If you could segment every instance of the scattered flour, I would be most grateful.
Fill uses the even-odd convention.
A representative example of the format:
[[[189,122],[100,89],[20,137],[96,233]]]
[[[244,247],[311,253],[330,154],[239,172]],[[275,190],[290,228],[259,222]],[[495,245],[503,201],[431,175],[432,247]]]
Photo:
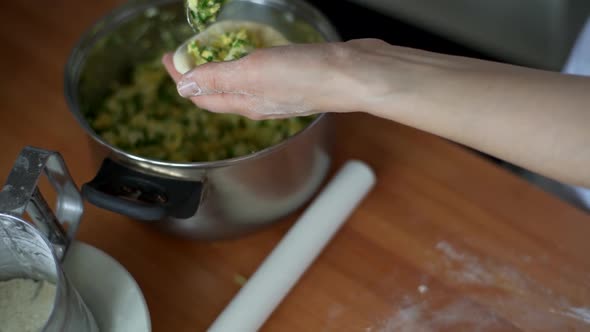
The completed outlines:
[[[418,285],[418,292],[421,294],[423,294],[427,292],[428,290],[428,286],[424,285],[420,285],[419,287]]]
[[[452,300],[429,291],[426,278],[421,278],[417,290],[419,295],[404,295],[391,315],[366,328],[365,332],[425,332],[448,331],[468,331],[473,332],[500,331],[514,328],[541,332],[564,331],[590,331],[590,307],[572,305],[567,299],[557,296],[557,293],[510,266],[502,264],[490,258],[481,258],[476,255],[458,248],[445,241],[439,241],[433,248],[440,253],[439,257],[428,265],[429,273],[442,279],[444,283],[454,288],[463,289],[469,295],[473,289],[478,294],[485,290],[490,296],[479,298],[476,294],[473,301],[467,298]],[[521,256],[521,262],[532,264],[532,256]],[[535,260],[544,260],[542,256]]]
[[[575,319],[584,321],[585,322],[589,324],[590,324],[590,308],[578,307],[570,307],[560,313],[562,314]]]
[[[527,255],[525,255],[521,257],[521,260],[526,263],[531,263],[532,261],[532,257]]]
[[[447,242],[441,241],[436,244],[435,248],[444,254],[442,260],[437,272],[441,272],[447,275],[459,286],[474,286],[495,288],[519,294],[533,290],[536,292],[547,293],[551,292],[511,267],[497,264],[488,260],[480,260],[477,256],[467,253],[460,252]]]
[[[465,300],[460,300],[448,304],[444,306],[436,308],[427,301],[420,302],[403,308],[399,310],[390,318],[381,323],[376,332],[432,332],[444,330],[454,331],[454,330],[478,332],[489,330],[491,328],[497,328],[502,326],[501,322],[498,320],[494,314],[480,309],[472,302]]]
[[[347,307],[339,303],[333,303],[328,309],[326,313],[323,329],[322,327],[321,331],[324,332],[333,331],[337,331],[340,329],[339,326],[342,321],[342,316],[346,313]]]
[[[14,331],[29,332],[36,332],[41,330],[50,315],[53,306],[56,290],[54,284],[43,281],[39,282],[29,279],[11,279],[11,280],[0,282],[0,332],[10,332]]]
[[[502,291],[505,296],[497,295],[496,299],[491,302],[495,308],[499,308],[510,317],[511,322],[522,328],[533,328],[539,331],[565,330],[578,327],[588,329],[590,322],[590,308],[578,307],[571,306],[567,300],[556,298],[554,292],[511,267],[502,265],[489,260],[482,260],[476,256],[469,253],[456,250],[451,244],[445,241],[440,241],[435,245],[435,249],[443,253],[441,264],[436,266],[436,272],[447,277],[447,281],[458,287],[468,287],[473,286]],[[521,258],[525,262],[530,262],[533,258],[525,256]]]
[[[445,254],[448,259],[445,262],[449,272],[453,274],[458,282],[482,285],[489,285],[494,283],[494,281],[491,274],[486,271],[476,256],[469,255],[457,252],[449,243],[442,241],[437,243],[435,248]]]
[[[344,311],[345,307],[343,305],[339,304],[334,304],[336,305],[331,306],[328,312],[328,320],[332,320],[336,319],[340,316],[341,316]]]

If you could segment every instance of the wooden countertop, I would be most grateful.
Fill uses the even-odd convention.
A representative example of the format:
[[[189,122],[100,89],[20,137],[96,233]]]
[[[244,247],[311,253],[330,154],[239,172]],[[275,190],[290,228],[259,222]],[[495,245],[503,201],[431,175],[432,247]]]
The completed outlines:
[[[339,135],[335,168],[348,158],[360,158],[373,166],[379,179],[375,188],[267,322],[264,331],[590,331],[590,217],[464,149],[429,134],[365,115],[351,114],[338,117]],[[85,136],[68,111],[63,97],[62,80],[66,58],[81,32],[115,4],[113,0],[88,2],[59,0],[47,6],[38,6],[35,2],[3,1],[0,5],[0,41],[2,45],[0,91],[0,129],[2,140],[0,171],[4,180],[21,148],[30,145],[61,151],[78,185],[92,177]],[[78,238],[107,252],[124,265],[136,279],[143,290],[151,313],[154,331],[204,331],[240,288],[234,281],[235,274],[250,275],[289,228],[296,215],[261,232],[234,241],[196,242],[175,238],[131,220],[88,205]]]

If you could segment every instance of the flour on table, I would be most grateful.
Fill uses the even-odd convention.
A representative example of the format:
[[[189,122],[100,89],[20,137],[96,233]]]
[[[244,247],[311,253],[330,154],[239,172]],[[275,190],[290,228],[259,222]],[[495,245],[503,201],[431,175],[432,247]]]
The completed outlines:
[[[427,278],[421,277],[417,289],[417,293],[406,294],[397,301],[397,306],[391,313],[365,328],[365,332],[412,332],[461,331],[480,332],[505,330],[510,326],[518,329],[542,332],[563,331],[590,331],[590,306],[572,305],[569,299],[559,296],[557,292],[509,265],[496,261],[491,257],[480,257],[470,251],[445,241],[440,241],[434,245],[434,252],[438,256],[427,265],[429,274],[436,277],[449,287],[464,290],[467,297],[451,298],[433,291],[429,292]],[[533,264],[533,257],[521,255],[520,260],[526,264]],[[494,297],[477,296],[485,289]],[[546,256],[535,257],[535,263],[547,260]]]
[[[512,267],[495,262],[489,258],[481,258],[466,251],[462,251],[445,241],[440,241],[435,245],[435,249],[443,254],[440,260],[435,264],[431,265],[433,272],[445,277],[446,282],[456,287],[468,287],[486,288],[497,291],[501,290],[505,296],[498,296],[489,303],[496,309],[500,308],[503,313],[511,317],[510,321],[518,327],[525,329],[534,329],[538,331],[570,330],[580,328],[588,329],[590,322],[590,308],[574,307],[565,298],[558,298],[553,290],[539,283]],[[522,256],[522,261],[529,264],[532,260],[531,256]]]
[[[423,294],[427,292],[428,290],[428,286],[424,285],[420,285],[419,287],[418,285],[418,292],[421,294]]]
[[[55,297],[56,289],[54,284],[44,281],[39,282],[29,279],[13,279],[0,282],[0,332],[11,332],[15,331],[24,332],[36,332],[41,330],[51,313],[53,306]]]
[[[532,261],[532,260],[531,256],[525,255],[521,257],[521,260],[526,263],[531,263]]]
[[[590,324],[590,306],[589,308],[579,307],[570,307],[566,309],[559,312],[557,313],[579,320],[581,320],[589,324]]]
[[[453,302],[441,307],[436,308],[427,301],[416,302],[412,305],[400,309],[393,313],[391,317],[381,322],[376,328],[375,332],[433,332],[443,330],[466,330],[476,332],[482,332],[494,328],[501,327],[501,323],[494,314],[483,310],[477,307],[473,302],[464,299]]]
[[[327,310],[325,315],[326,319],[325,318],[324,324],[321,330],[322,332],[335,331],[339,330],[338,326],[342,323],[342,316],[345,315],[348,308],[340,303],[333,303]]]
[[[328,320],[332,320],[336,319],[340,316],[341,316],[344,311],[345,307],[343,305],[339,304],[334,304],[336,305],[331,306],[328,312]]]
[[[447,259],[444,262],[450,273],[453,273],[456,280],[463,283],[486,284],[492,284],[494,281],[491,274],[485,269],[476,256],[470,255],[456,251],[448,242],[442,241],[437,243],[435,248],[445,254]]]

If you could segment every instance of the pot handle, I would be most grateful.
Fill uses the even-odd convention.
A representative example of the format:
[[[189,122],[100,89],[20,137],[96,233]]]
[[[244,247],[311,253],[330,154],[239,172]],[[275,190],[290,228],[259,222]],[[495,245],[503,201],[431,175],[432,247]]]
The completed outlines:
[[[126,167],[107,158],[103,162],[95,178],[81,187],[82,196],[89,202],[98,207],[118,213],[136,219],[146,221],[153,221],[160,220],[166,217],[183,218],[189,218],[196,213],[201,199],[202,183],[198,181],[177,180],[159,177],[139,172]]]

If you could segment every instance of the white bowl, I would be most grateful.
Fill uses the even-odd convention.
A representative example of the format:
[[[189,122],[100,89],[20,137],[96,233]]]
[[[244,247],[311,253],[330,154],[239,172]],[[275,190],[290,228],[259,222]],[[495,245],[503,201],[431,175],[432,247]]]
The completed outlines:
[[[152,327],[148,308],[140,288],[128,271],[109,255],[94,247],[78,241],[74,241],[69,249],[63,265],[65,273],[74,286],[78,291],[93,315],[101,332],[150,332]]]

